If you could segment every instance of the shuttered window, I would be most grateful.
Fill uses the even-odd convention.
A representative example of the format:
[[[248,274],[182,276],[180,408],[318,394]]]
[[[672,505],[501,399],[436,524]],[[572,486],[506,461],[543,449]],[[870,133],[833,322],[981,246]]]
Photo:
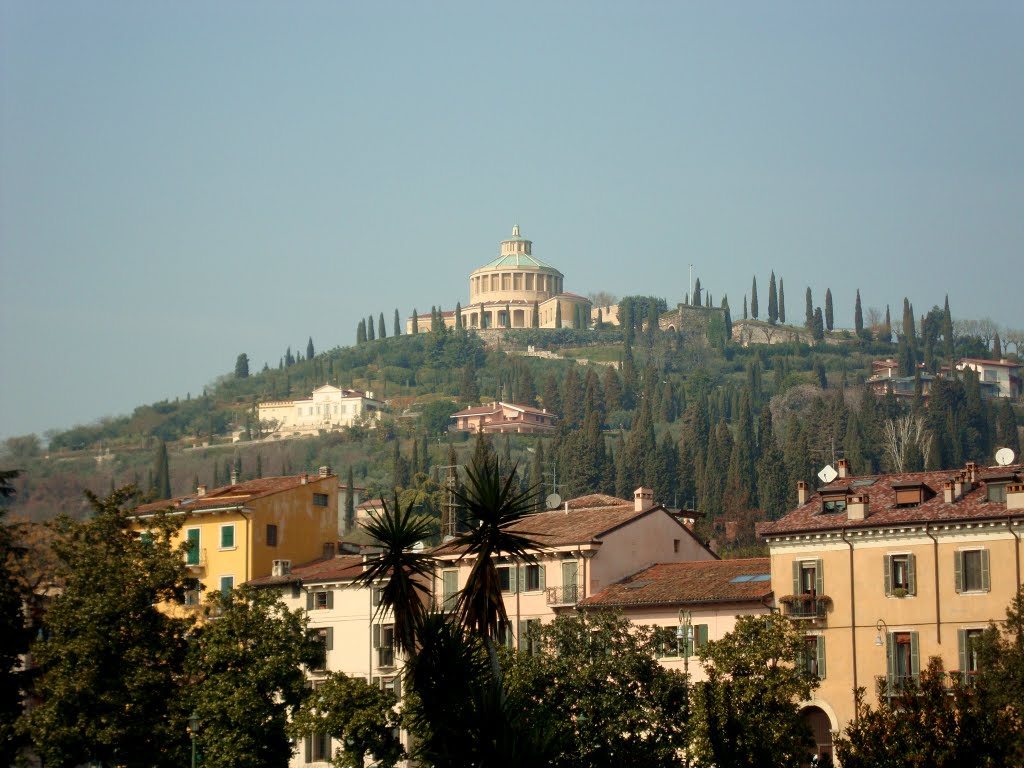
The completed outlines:
[[[201,554],[200,548],[201,538],[201,532],[199,528],[190,528],[186,530],[186,539],[189,546],[185,562],[189,565],[199,565]]]

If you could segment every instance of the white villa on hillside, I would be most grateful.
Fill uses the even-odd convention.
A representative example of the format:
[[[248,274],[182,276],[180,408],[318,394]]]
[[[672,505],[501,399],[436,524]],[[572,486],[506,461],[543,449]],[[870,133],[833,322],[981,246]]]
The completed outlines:
[[[258,405],[258,419],[264,435],[284,436],[312,434],[322,430],[334,430],[360,423],[369,423],[378,419],[384,404],[374,398],[373,393],[350,389],[343,389],[330,385],[323,385],[313,391],[309,399],[263,402]]]

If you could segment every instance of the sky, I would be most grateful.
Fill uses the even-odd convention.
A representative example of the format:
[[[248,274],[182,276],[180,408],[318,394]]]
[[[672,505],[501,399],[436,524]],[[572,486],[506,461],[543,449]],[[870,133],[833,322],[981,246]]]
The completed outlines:
[[[756,275],[762,307],[771,270],[785,281],[788,315],[802,317],[805,287],[821,305],[827,287],[833,294],[837,326],[852,327],[854,293],[859,287],[865,308],[891,305],[898,318],[906,295],[919,316],[949,295],[953,315],[1024,327],[1020,296],[1024,243],[1024,9],[1021,2],[776,3],[606,2],[148,2],[0,0],[0,437],[65,428],[131,412],[137,405],[199,393],[246,352],[256,370],[313,339],[318,351],[352,344],[361,317],[412,313],[468,301],[468,273],[499,255],[499,244],[518,223],[537,257],[562,270],[567,292],[659,295],[676,304],[688,290],[688,264],[717,304],[727,294],[736,317]]]

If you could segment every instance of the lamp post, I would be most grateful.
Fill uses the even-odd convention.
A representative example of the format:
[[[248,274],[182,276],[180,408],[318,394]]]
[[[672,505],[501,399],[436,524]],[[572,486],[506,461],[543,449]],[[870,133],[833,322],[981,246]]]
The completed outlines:
[[[194,710],[188,719],[188,728],[191,741],[191,764],[192,768],[197,768],[197,747],[196,742],[199,729],[200,718],[197,712]]]
[[[684,667],[686,715],[689,719],[689,688],[688,661],[692,646],[692,613],[688,610],[680,609],[678,613],[678,624],[676,632],[677,648],[677,654],[683,655]],[[688,749],[684,758],[684,765],[689,767]]]
[[[883,629],[887,638],[888,636],[888,628],[886,623],[880,618],[876,623],[876,630],[877,632],[875,642],[876,647],[881,647],[884,645],[882,635]]]

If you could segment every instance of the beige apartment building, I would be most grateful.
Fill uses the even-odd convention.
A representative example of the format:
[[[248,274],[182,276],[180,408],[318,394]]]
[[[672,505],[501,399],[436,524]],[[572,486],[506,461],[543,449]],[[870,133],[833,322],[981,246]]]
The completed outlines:
[[[591,595],[651,564],[693,561],[712,561],[718,558],[662,506],[653,504],[653,491],[640,487],[632,501],[599,494],[585,496],[565,502],[560,509],[534,514],[511,526],[510,531],[530,535],[545,547],[535,563],[521,563],[509,559],[498,562],[506,611],[510,621],[505,641],[527,651],[527,634],[531,624],[550,622],[561,612],[571,612]],[[460,559],[462,551],[453,545],[442,545],[433,552],[443,562],[436,574],[433,592],[441,606],[453,607],[472,567],[470,559]]]
[[[842,731],[855,715],[854,690],[863,687],[871,704],[877,702],[877,690],[888,696],[919,676],[931,656],[940,657],[948,674],[969,681],[978,666],[972,643],[990,621],[1001,620],[1022,579],[1022,533],[1024,529],[1024,464],[980,468],[971,462],[963,469],[862,477],[852,476],[841,459],[836,480],[812,493],[802,482],[798,490],[799,506],[790,514],[759,529],[770,546],[772,587],[784,613],[802,626],[808,650],[804,662],[822,681],[804,712],[818,739],[819,752],[832,752],[829,732]]]

